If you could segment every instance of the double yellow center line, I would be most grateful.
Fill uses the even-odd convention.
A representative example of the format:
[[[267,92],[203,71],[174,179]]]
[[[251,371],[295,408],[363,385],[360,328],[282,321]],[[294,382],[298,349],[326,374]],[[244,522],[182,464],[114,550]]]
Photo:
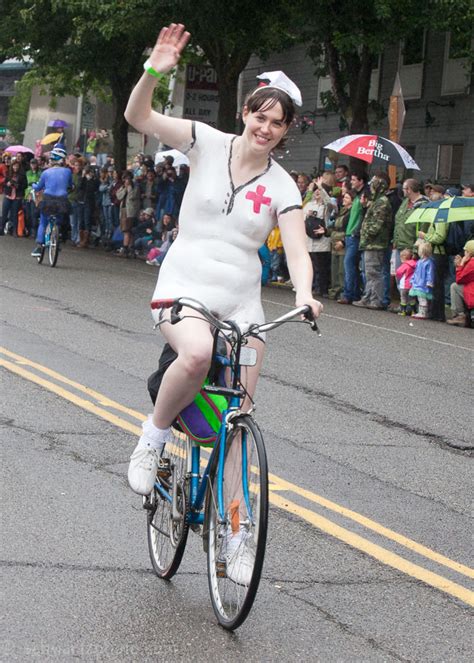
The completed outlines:
[[[474,592],[464,586],[407,559],[338,524],[308,508],[294,502],[288,498],[292,494],[347,519],[372,532],[422,557],[469,579],[474,579],[474,570],[402,535],[360,514],[273,474],[270,474],[270,503],[274,506],[298,517],[320,530],[377,560],[382,563],[460,600],[474,608]],[[146,417],[141,413],[125,406],[88,387],[66,377],[47,367],[0,347],[0,366],[38,385],[93,414],[135,435],[141,435],[141,428],[119,415],[124,415],[139,422],[144,421]]]

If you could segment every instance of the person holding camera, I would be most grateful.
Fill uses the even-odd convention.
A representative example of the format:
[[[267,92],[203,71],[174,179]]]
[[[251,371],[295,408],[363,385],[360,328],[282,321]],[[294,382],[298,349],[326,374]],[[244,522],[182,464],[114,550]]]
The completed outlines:
[[[331,242],[328,232],[328,226],[331,216],[337,209],[337,202],[329,196],[331,188],[326,175],[315,179],[309,186],[313,191],[313,198],[303,208],[307,238],[307,247],[313,266],[313,289],[316,296],[328,297],[330,282],[331,258]]]

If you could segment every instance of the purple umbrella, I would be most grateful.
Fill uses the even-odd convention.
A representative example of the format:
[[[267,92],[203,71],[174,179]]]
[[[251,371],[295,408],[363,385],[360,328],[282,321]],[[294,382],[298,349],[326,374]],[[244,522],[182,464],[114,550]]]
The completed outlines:
[[[68,125],[68,123],[60,119],[56,119],[56,120],[51,121],[48,123],[48,127],[61,128],[67,127]]]
[[[7,153],[13,154],[20,153],[29,153],[34,154],[33,150],[30,149],[22,145],[13,145],[15,146],[10,146],[4,151]]]

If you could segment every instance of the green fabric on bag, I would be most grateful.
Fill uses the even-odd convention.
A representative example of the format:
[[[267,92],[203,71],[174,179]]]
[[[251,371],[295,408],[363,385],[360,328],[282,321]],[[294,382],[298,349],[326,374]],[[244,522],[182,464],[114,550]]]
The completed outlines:
[[[200,392],[195,396],[194,402],[201,412],[203,416],[214,431],[217,433],[220,427],[221,421],[215,412]],[[207,394],[207,396],[215,405],[221,413],[227,408],[227,401],[224,396]]]

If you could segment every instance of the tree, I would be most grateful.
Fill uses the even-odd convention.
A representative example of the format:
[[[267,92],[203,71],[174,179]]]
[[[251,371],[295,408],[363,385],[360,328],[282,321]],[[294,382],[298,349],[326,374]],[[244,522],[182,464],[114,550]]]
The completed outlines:
[[[11,99],[9,104],[8,111],[7,125],[9,133],[11,133],[17,143],[22,143],[24,131],[26,124],[31,96],[32,82],[26,73],[21,80],[16,83],[15,94]]]
[[[205,58],[216,70],[219,95],[219,106],[217,127],[225,131],[234,132],[236,124],[238,79],[253,54],[265,59],[272,52],[280,52],[294,44],[298,33],[296,16],[293,6],[286,0],[273,0],[269,12],[269,6],[264,3],[260,4],[254,0],[246,0],[219,2],[212,0],[201,0],[197,6],[195,0],[181,0],[176,9],[176,19],[185,24],[187,29],[191,32],[193,43],[203,51]]]
[[[371,72],[380,55],[387,45],[403,39],[407,45],[426,29],[445,31],[451,29],[457,34],[468,34],[474,20],[474,3],[469,0],[319,0],[316,4],[309,0],[301,0],[301,8],[307,17],[301,39],[309,44],[309,53],[316,64],[316,75],[329,75],[331,80],[331,92],[326,94],[323,100],[328,110],[338,111],[341,116],[341,125],[353,133],[366,133],[369,129],[368,113]],[[466,56],[469,47],[467,39]]]
[[[145,48],[154,42],[156,30],[149,11],[150,0],[4,0],[5,9],[0,31],[0,43],[12,45],[0,51],[4,57],[27,57],[33,61],[32,71],[38,82],[42,82],[51,94],[57,96],[86,94],[92,91],[104,97],[110,95],[114,110],[113,132],[114,138],[114,155],[118,166],[124,168],[126,160],[128,125],[124,117],[124,112],[131,90],[141,71]]]
[[[274,0],[271,11],[253,0],[229,1],[225,3],[203,0],[197,6],[193,0],[180,0],[179,4],[165,0],[4,0],[5,8],[0,29],[0,43],[11,45],[0,52],[11,57],[31,57],[38,79],[43,81],[51,93],[57,95],[86,93],[91,90],[106,93],[110,91],[114,107],[113,132],[116,164],[125,166],[128,126],[124,117],[124,112],[131,90],[142,72],[145,50],[154,45],[159,28],[171,21],[184,22],[192,34],[194,49],[202,54],[217,71],[220,102],[218,127],[232,132],[235,126],[238,78],[253,52],[263,57],[273,50],[280,50],[294,40],[288,28],[291,22],[291,9],[285,0]]]

